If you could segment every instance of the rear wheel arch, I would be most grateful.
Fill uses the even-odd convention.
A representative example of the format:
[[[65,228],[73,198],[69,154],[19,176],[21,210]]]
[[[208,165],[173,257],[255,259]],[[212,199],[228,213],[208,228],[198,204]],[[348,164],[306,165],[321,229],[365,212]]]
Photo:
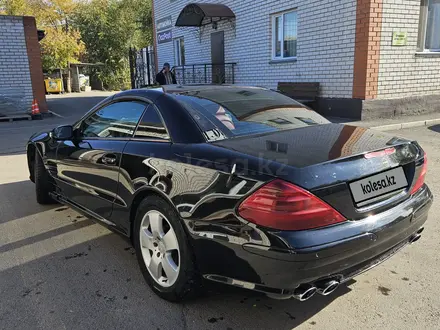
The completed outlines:
[[[157,189],[151,188],[146,188],[148,189],[144,189],[136,194],[131,205],[130,212],[130,239],[133,243],[133,234],[134,226],[137,210],[142,201],[147,198],[152,197],[158,197],[162,199],[168,203],[177,213],[178,214],[177,210],[175,206],[165,194]]]

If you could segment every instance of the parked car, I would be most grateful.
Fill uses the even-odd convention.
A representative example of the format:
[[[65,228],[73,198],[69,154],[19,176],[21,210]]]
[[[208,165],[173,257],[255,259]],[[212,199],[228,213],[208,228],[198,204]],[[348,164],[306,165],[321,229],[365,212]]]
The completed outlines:
[[[318,293],[328,296],[341,284],[390,257],[406,245],[419,239],[434,197],[424,182],[427,166],[427,156],[418,143],[364,128],[331,123],[315,112],[277,92],[261,88],[233,86],[166,86],[156,90],[145,89],[125,91],[105,99],[74,124],[57,127],[53,131],[33,135],[27,145],[27,157],[31,180],[35,182],[37,202],[44,204],[56,201],[66,204],[131,239],[144,277],[155,293],[169,301],[178,301],[197,293],[204,279],[262,292],[273,298],[295,298],[303,301]]]

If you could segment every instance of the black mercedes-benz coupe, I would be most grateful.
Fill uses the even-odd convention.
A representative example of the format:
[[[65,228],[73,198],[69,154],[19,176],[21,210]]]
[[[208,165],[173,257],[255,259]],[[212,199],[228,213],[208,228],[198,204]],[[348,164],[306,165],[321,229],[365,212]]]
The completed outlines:
[[[32,135],[27,146],[27,157],[31,180],[35,183],[37,201],[42,204],[59,201],[131,238],[144,277],[155,293],[168,300],[179,301],[198,291],[205,279],[262,292],[273,298],[291,298],[306,300],[315,294],[328,295],[341,284],[390,257],[406,245],[419,240],[433,197],[424,181],[427,168],[427,156],[418,143],[364,128],[331,123],[305,106],[277,92],[261,88],[232,86],[174,86],[126,91],[104,99],[75,124],[57,127],[53,131]]]

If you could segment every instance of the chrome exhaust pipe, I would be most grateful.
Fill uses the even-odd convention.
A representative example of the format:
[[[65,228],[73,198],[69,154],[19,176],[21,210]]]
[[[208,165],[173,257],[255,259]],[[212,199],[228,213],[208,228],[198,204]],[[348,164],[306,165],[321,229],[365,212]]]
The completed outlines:
[[[301,301],[305,301],[309,299],[317,292],[317,288],[316,287],[309,284],[303,284],[294,290],[293,297],[298,300]]]
[[[421,227],[417,232],[417,234],[421,234],[424,230],[424,227]]]
[[[318,284],[317,285],[317,292],[322,295],[325,296],[329,295],[337,289],[340,283],[338,281],[334,280],[330,280],[326,281],[323,281]]]
[[[421,237],[421,235],[419,234],[418,234],[414,235],[414,236],[410,238],[410,244],[412,244],[418,241]]]

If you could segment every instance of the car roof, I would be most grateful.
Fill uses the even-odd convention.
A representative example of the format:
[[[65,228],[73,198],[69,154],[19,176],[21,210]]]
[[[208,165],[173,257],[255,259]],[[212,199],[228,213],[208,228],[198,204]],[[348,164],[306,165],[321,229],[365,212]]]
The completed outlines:
[[[231,89],[235,89],[239,90],[246,89],[256,89],[267,90],[266,88],[260,87],[251,86],[233,85],[229,85],[225,84],[221,85],[213,84],[194,84],[182,85],[176,84],[174,85],[165,85],[160,88],[166,93],[183,93],[193,91],[214,90]]]
[[[268,91],[271,90],[263,87],[254,86],[234,85],[230,85],[222,84],[224,85],[196,84],[191,84],[185,85],[176,84],[172,85],[166,85],[158,87],[147,87],[139,89],[132,89],[120,92],[114,95],[114,99],[118,99],[126,97],[146,97],[153,101],[162,95],[167,94],[181,94],[189,92],[205,91],[210,90],[241,90],[239,91],[248,90],[266,90]]]
[[[211,90],[229,90],[233,89],[240,90],[253,90],[257,89],[262,90],[270,90],[262,87],[247,86],[235,85],[214,85],[204,84],[182,85],[177,84],[173,85],[166,85],[158,87],[148,88],[149,87],[138,89],[132,89],[120,92],[111,97],[115,100],[127,97],[146,97],[154,102],[156,99],[165,94],[177,94],[189,92],[193,92]]]

